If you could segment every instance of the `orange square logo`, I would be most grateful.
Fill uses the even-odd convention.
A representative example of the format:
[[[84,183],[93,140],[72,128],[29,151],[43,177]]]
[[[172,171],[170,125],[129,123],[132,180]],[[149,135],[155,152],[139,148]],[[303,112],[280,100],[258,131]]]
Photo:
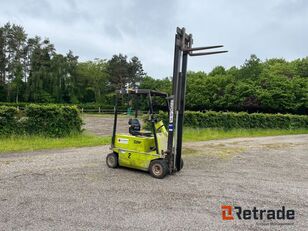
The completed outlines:
[[[222,220],[234,220],[234,218],[232,214],[232,206],[228,205],[223,205],[221,206],[222,212]]]

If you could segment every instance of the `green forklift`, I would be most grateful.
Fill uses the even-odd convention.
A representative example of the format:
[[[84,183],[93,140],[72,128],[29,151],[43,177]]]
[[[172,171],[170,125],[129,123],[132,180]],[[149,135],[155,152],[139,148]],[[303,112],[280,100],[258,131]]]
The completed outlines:
[[[222,45],[192,48],[193,39],[191,34],[187,34],[184,28],[177,28],[175,38],[174,63],[172,85],[172,95],[170,96],[166,93],[148,89],[120,89],[116,91],[116,100],[114,110],[114,119],[111,149],[111,153],[106,156],[106,165],[111,168],[116,168],[120,166],[147,171],[155,178],[163,179],[167,174],[172,174],[181,170],[184,163],[181,157],[182,151],[182,142],[186,84],[187,62],[188,56],[194,56],[209,55],[228,52],[226,51],[194,52],[224,47]],[[141,124],[138,118],[138,108],[135,109],[135,117],[128,120],[128,133],[117,133],[118,107],[119,98],[123,99],[124,96],[131,96],[137,103],[134,105],[138,105],[140,98],[146,98],[148,103],[149,120],[151,131],[146,131],[141,128]],[[167,108],[168,116],[168,127],[166,127],[162,120],[159,120],[153,106],[153,98],[160,98],[159,102],[164,102],[163,108]]]

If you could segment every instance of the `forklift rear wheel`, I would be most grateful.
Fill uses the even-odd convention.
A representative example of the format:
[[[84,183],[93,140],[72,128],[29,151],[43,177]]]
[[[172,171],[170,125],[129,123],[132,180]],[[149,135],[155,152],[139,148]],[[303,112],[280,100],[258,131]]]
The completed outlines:
[[[155,160],[153,161],[152,161],[149,167],[149,171],[151,175],[155,178],[157,178],[161,179],[165,177],[168,172],[168,165],[166,161],[164,160]]]
[[[106,163],[109,168],[116,168],[118,165],[118,158],[117,154],[113,153],[111,153],[107,155],[106,159]]]

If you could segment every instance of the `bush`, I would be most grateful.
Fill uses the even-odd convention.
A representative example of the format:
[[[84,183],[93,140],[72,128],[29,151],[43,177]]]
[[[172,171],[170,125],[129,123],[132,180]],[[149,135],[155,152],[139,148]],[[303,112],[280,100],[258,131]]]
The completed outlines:
[[[241,112],[237,113],[233,112],[219,112],[209,111],[204,113],[202,112],[198,112],[186,111],[184,118],[184,126],[188,127],[201,128],[222,128],[226,129],[237,128],[262,128],[285,129],[308,128],[308,116],[306,115],[277,114],[253,113],[251,114],[245,112]],[[168,125],[168,118],[167,113],[161,112],[157,115],[158,118],[163,120],[165,125]]]
[[[0,102],[0,106],[16,107],[21,107],[23,108],[27,105],[29,105],[29,103],[23,102],[15,103],[17,102]]]
[[[77,106],[77,107],[79,110],[84,109],[85,111],[89,110],[93,110],[98,111],[98,108],[101,108],[102,111],[106,110],[111,111],[113,111],[114,107],[114,105],[103,104],[97,103],[81,103],[77,104],[54,104],[52,105],[65,106]],[[17,107],[21,109],[23,109],[32,103],[22,102],[17,103],[15,102],[0,102],[0,106],[6,106]],[[118,105],[118,109],[121,110],[127,110],[127,106],[124,106]],[[34,104],[44,106],[47,104],[43,103],[36,103]]]
[[[36,135],[40,135],[52,137],[61,137],[69,135],[73,133],[80,133],[81,129],[82,121],[78,111],[77,107],[73,106],[44,105],[37,105],[32,104],[25,106],[25,111],[20,111],[14,107],[0,106],[0,136],[16,135],[23,134]]]
[[[18,110],[14,107],[4,106],[0,106],[0,135],[15,135],[20,134],[24,132],[24,130],[21,123],[19,122],[20,120],[20,114]]]

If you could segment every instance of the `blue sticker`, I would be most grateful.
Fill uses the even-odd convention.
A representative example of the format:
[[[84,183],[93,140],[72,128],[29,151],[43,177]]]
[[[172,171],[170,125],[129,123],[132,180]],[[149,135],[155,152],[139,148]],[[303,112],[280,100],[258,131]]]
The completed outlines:
[[[169,131],[173,131],[173,124],[169,124]]]

